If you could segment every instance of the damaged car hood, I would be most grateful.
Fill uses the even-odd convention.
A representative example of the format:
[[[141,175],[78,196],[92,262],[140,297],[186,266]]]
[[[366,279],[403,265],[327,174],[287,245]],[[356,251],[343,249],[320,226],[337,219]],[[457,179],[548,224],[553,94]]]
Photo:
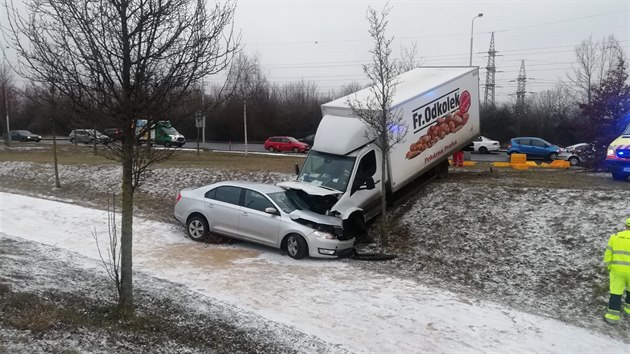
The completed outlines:
[[[277,183],[277,186],[287,189],[293,189],[300,190],[310,195],[317,196],[337,196],[343,193],[339,191],[331,188],[317,186],[309,183],[296,181],[288,181],[286,182]]]
[[[301,219],[302,220],[308,221],[319,224],[325,225],[329,225],[335,227],[342,227],[342,220],[338,217],[319,214],[311,211],[303,210],[295,210],[289,214],[291,219],[296,221]]]

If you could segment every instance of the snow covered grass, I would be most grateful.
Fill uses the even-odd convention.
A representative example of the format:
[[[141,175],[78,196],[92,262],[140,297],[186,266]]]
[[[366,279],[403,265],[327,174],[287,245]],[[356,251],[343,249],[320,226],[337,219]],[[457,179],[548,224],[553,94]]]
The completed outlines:
[[[435,306],[454,306],[458,303],[478,304],[479,299],[489,299],[507,306],[500,311],[520,310],[573,324],[601,333],[608,333],[630,344],[630,320],[617,327],[608,327],[601,319],[607,300],[607,277],[600,262],[609,234],[621,228],[622,220],[630,216],[630,183],[618,183],[600,174],[583,173],[578,170],[492,171],[478,166],[474,169],[453,170],[450,178],[434,182],[419,195],[393,212],[396,231],[391,243],[397,259],[385,262],[363,262],[351,260],[313,263],[336,268],[363,268],[370,273],[350,272],[371,278],[394,277],[404,282],[410,281],[435,287],[452,291],[457,299],[454,303],[434,303]],[[3,190],[103,208],[107,193],[117,191],[121,172],[117,166],[65,165],[62,169],[62,189],[55,190],[51,164],[1,162],[0,167],[0,186]],[[217,170],[181,167],[156,169],[152,179],[142,187],[137,196],[137,201],[151,207],[140,208],[142,214],[152,219],[171,220],[174,197],[181,188],[202,185],[225,179],[253,180],[273,183],[293,178],[291,174],[266,171]],[[383,284],[366,286],[367,292],[356,289],[333,294],[313,294],[316,299],[342,301],[340,296],[348,291],[361,297],[344,301],[372,302],[371,296],[379,296]],[[282,265],[288,261],[271,250],[262,250],[262,256],[247,262]],[[186,264],[202,271],[195,261],[203,260],[186,248],[175,252],[166,250],[172,257],[181,257],[187,251]],[[294,327],[299,321],[264,308],[256,312]],[[308,333],[319,333],[320,338],[329,335],[310,322],[301,328]],[[266,289],[265,277],[248,285]],[[567,351],[542,344],[543,351]],[[475,343],[474,349],[487,351],[493,349]],[[280,269],[283,273],[295,267],[290,262]],[[398,312],[388,312],[377,316],[398,316]],[[435,329],[440,320],[436,319],[429,325]],[[460,329],[451,331],[453,336],[461,336]],[[378,306],[391,301],[386,296]],[[391,296],[403,298],[400,293],[393,292]],[[257,309],[255,300],[248,308]],[[290,280],[280,277],[278,284]],[[484,316],[479,311],[469,316]],[[380,348],[403,348],[385,345]],[[349,279],[338,280],[347,285]],[[349,348],[370,348],[356,345]],[[449,332],[442,328],[439,335]]]
[[[135,290],[136,316],[120,323],[111,314],[114,298],[111,285],[101,270],[98,261],[54,247],[10,237],[0,233],[0,284],[4,284],[0,291],[0,353],[33,353],[37,352],[76,353],[175,353],[240,352],[295,352],[306,349],[312,352],[344,352],[312,336],[231,306],[202,296],[177,284],[152,277],[140,272],[135,272]]]

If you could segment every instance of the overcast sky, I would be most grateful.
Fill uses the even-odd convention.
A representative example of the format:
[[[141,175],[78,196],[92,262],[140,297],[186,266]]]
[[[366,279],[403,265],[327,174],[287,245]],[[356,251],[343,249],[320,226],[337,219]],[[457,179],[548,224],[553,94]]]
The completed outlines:
[[[525,60],[528,92],[539,92],[551,88],[571,70],[575,46],[590,36],[597,41],[613,33],[628,55],[630,6],[630,0],[596,1],[529,0],[465,1],[392,0],[387,35],[394,38],[394,56],[399,57],[401,46],[409,47],[415,42],[418,47],[418,58],[424,66],[468,65],[472,18],[482,12],[484,17],[474,19],[474,33],[473,64],[481,67],[482,101],[491,32],[495,32],[497,101],[513,100],[521,61]],[[236,12],[236,28],[241,31],[243,48],[248,55],[257,55],[266,76],[272,83],[283,83],[302,80],[315,82],[319,91],[326,92],[354,82],[368,83],[360,65],[370,61],[369,50],[373,43],[368,34],[367,8],[371,6],[379,11],[385,6],[385,1],[339,0],[239,0]],[[9,50],[7,58],[15,61],[14,53]],[[2,20],[6,19],[5,9],[0,9]],[[206,79],[211,82],[221,79],[217,77]]]
[[[527,91],[536,92],[549,89],[571,69],[575,46],[590,36],[597,41],[613,33],[628,54],[630,8],[628,0],[606,1],[509,1],[437,1],[414,0],[410,1],[390,1],[391,10],[387,35],[394,38],[394,55],[399,56],[400,47],[417,43],[422,65],[468,65],[472,18],[480,12],[484,16],[474,20],[473,64],[482,67],[481,84],[485,84],[485,67],[487,63],[491,32],[495,32],[497,101],[513,100],[517,82],[509,82],[518,76],[521,60],[525,60],[527,79]],[[302,79],[315,82],[320,90],[325,91],[338,88],[353,81],[367,83],[360,66],[370,59],[368,51],[372,44],[368,31],[367,10],[369,5],[379,10],[385,5],[384,1],[339,0],[327,1],[288,0],[284,1],[242,0],[237,3],[236,23],[242,32],[242,43],[247,54],[257,54],[267,78],[272,82],[288,82]]]

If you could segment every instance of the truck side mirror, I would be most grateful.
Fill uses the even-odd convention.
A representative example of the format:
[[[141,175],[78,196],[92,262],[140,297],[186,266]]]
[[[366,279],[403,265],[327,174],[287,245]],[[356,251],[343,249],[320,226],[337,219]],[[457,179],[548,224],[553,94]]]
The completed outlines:
[[[375,183],[372,177],[370,176],[363,176],[357,175],[357,177],[354,182],[351,189],[351,194],[359,190],[371,190],[375,188]]]

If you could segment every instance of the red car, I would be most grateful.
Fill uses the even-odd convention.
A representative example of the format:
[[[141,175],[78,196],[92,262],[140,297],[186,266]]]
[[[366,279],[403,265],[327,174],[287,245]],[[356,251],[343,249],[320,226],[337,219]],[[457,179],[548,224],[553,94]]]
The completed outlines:
[[[286,136],[275,136],[267,139],[264,144],[264,148],[270,152],[281,151],[292,151],[296,153],[301,152],[305,152],[309,150],[309,145],[305,143],[301,142],[296,139],[292,137]]]

